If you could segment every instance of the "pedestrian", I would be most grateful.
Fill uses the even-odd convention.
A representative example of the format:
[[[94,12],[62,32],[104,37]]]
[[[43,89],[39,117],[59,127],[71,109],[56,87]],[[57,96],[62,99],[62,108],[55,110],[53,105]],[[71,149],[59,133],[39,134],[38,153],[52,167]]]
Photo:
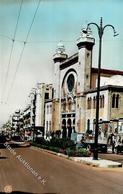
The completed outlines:
[[[114,152],[115,146],[115,137],[113,133],[111,135],[111,141],[112,149],[112,153],[116,153]]]
[[[119,138],[117,142],[118,145],[121,145],[122,143],[121,136],[119,136]]]

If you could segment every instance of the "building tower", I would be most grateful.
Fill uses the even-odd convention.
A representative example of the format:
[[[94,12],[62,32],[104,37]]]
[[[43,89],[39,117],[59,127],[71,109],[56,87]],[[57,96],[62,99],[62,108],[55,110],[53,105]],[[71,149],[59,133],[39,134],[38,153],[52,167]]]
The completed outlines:
[[[77,41],[77,45],[79,50],[78,53],[78,70],[79,68],[78,75],[78,93],[83,93],[83,91],[90,89],[91,79],[91,75],[92,59],[92,50],[95,43],[95,39],[91,36],[91,32],[89,28],[88,31],[84,29],[82,29],[81,34],[81,35]]]
[[[52,127],[54,131],[59,130],[60,130],[60,94],[61,96],[60,91],[60,66],[61,62],[62,62],[67,59],[68,56],[67,55],[65,52],[65,48],[62,42],[60,41],[57,46],[56,52],[53,56],[54,66],[54,77],[53,86],[54,90],[53,95],[53,108],[52,121],[53,119]]]
[[[91,76],[92,58],[92,51],[95,41],[95,39],[91,36],[91,32],[89,28],[88,31],[82,28],[81,35],[77,41],[78,51],[78,75],[77,92],[77,100],[76,105],[77,103],[76,116],[76,130],[79,132],[83,132],[87,129],[85,129],[86,123],[85,115],[86,105],[86,98],[84,94],[85,91],[90,89],[91,83]]]
[[[60,95],[60,90],[59,92],[60,86],[60,66],[61,62],[62,62],[67,59],[68,56],[67,55],[65,52],[65,48],[62,42],[60,41],[57,46],[56,52],[53,56],[54,66],[54,80],[53,84],[54,92],[54,99],[59,99]]]

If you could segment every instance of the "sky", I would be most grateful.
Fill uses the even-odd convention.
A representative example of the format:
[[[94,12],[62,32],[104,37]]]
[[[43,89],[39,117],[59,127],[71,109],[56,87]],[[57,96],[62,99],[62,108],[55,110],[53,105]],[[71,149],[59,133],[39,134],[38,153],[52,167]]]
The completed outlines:
[[[80,36],[80,32],[83,27],[86,27],[89,22],[96,22],[99,26],[100,17],[103,17],[103,25],[112,24],[120,35],[114,38],[112,28],[106,28],[103,35],[102,56],[102,68],[123,70],[123,59],[122,55],[123,51],[123,29],[122,14],[123,0],[41,0],[38,9],[37,8],[39,0],[0,0],[0,126],[8,120],[9,116],[13,114],[15,110],[24,108],[28,102],[31,89],[35,86],[37,82],[46,83],[53,83],[53,62],[52,57],[60,40],[65,44],[66,52],[69,56],[77,52],[76,40]],[[93,51],[93,66],[97,68],[98,56],[98,36],[97,29],[92,25],[91,30],[96,42]],[[17,20],[19,13],[20,4],[22,2],[19,20],[17,25]],[[23,45],[26,40],[25,46]]]

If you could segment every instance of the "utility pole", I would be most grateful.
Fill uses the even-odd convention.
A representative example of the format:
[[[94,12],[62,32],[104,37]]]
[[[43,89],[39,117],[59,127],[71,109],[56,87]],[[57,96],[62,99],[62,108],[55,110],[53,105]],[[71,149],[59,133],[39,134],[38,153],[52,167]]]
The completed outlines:
[[[87,24],[87,30],[86,28],[87,32],[91,24],[92,25],[93,25],[97,27],[99,39],[99,48],[98,63],[98,69],[97,84],[97,93],[96,108],[96,119],[95,130],[94,149],[93,158],[94,160],[98,160],[98,139],[99,123],[99,105],[100,89],[100,76],[101,62],[102,46],[102,39],[104,32],[105,28],[110,27],[113,29],[114,36],[117,36],[118,35],[115,30],[114,26],[110,24],[108,24],[104,26],[103,25],[103,20],[101,16],[100,20],[100,24],[99,25],[95,23],[91,22],[92,23]]]

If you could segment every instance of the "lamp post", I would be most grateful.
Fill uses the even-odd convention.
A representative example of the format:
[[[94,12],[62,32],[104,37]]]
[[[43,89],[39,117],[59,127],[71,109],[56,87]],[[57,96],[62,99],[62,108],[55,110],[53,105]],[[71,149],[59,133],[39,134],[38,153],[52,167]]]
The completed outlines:
[[[103,25],[102,16],[100,19],[100,25],[97,24],[92,22],[87,25],[87,27],[86,32],[87,32],[91,24],[92,25],[93,25],[97,27],[99,39],[99,49],[98,64],[98,70],[97,85],[97,94],[96,109],[96,118],[95,131],[94,148],[93,158],[94,160],[98,160],[98,138],[99,122],[99,104],[100,88],[100,76],[101,62],[101,58],[102,42],[102,37],[104,33],[105,28],[110,27],[113,29],[114,35],[115,36],[119,35],[117,34],[113,25],[108,24],[104,26]]]

